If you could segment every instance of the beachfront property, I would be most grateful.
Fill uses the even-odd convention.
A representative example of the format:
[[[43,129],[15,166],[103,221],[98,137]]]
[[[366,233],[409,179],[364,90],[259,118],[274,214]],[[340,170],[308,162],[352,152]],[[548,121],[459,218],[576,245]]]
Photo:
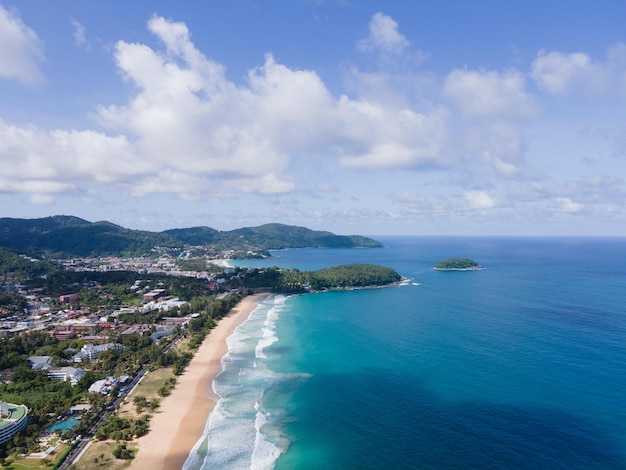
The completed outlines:
[[[0,401],[0,444],[6,443],[11,439],[13,435],[22,430],[26,427],[28,420],[28,411],[26,405],[19,405],[11,404],[6,402]]]

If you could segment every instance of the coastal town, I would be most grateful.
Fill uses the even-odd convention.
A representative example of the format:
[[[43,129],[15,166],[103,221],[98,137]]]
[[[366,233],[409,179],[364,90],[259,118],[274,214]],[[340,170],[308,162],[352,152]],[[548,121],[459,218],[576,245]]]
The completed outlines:
[[[164,439],[150,432],[152,419],[181,419],[181,411],[169,416],[164,410],[174,406],[167,398],[176,390],[179,394],[193,375],[194,391],[199,380],[208,385],[221,368],[220,360],[226,353],[226,339],[258,302],[271,292],[304,293],[313,290],[393,285],[401,278],[394,270],[373,265],[347,265],[311,272],[273,268],[236,267],[229,264],[230,252],[220,252],[216,258],[192,256],[181,252],[139,257],[76,257],[47,260],[3,250],[2,255],[0,321],[0,469],[19,462],[40,462],[42,468],[91,469],[106,461],[106,468],[117,468],[130,459],[151,459],[162,449],[149,439]],[[211,376],[203,365],[194,373],[184,374],[197,361],[206,361],[211,356]],[[200,413],[195,440],[201,433],[207,416]],[[205,339],[210,335],[222,335],[217,347]],[[202,394],[194,407],[207,409],[206,399]],[[211,353],[196,354],[200,349],[210,347]],[[40,266],[49,262],[44,273]],[[137,444],[145,437],[147,444]]]
[[[4,347],[0,365],[0,392],[10,397],[20,384],[46,379],[48,391],[40,390],[51,401],[59,393],[67,398],[41,412],[36,405],[30,408],[16,398],[0,402],[0,468],[22,460],[42,462],[42,468],[57,468],[65,460],[65,467],[79,455],[78,449],[90,443],[90,437],[108,443],[110,435],[104,430],[107,417],[114,417],[125,404],[132,408],[129,396],[149,373],[165,369],[170,371],[152,396],[139,395],[139,401],[150,399],[146,410],[156,411],[162,398],[167,396],[209,329],[243,297],[256,291],[245,287],[245,277],[259,274],[258,268],[240,269],[228,266],[223,258],[202,262],[205,270],[190,271],[181,268],[180,258],[163,254],[157,257],[122,258],[118,257],[58,259],[64,273],[84,276],[82,282],[67,283],[67,292],[54,296],[44,287],[33,287],[21,282],[10,282],[10,276],[3,276],[1,287],[3,294],[16,294],[25,301],[20,310],[3,304],[0,313],[0,344]],[[12,362],[4,351],[14,350],[13,342],[23,342],[22,337],[33,343],[26,365],[17,359]],[[147,432],[149,416],[135,419],[133,433],[127,437],[131,441]],[[106,277],[121,276],[125,303],[112,292]],[[204,301],[194,300],[193,310],[190,304],[200,287]],[[34,264],[41,261],[36,258],[20,255],[25,262]],[[131,458],[134,452],[118,452],[118,456]],[[172,282],[179,295],[171,295]],[[186,292],[184,284],[191,288]]]

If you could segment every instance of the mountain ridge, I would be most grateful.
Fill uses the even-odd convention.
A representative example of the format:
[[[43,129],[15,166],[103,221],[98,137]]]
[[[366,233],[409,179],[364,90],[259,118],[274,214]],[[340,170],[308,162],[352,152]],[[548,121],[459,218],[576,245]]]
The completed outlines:
[[[174,251],[198,246],[207,247],[220,251],[265,251],[292,248],[306,248],[310,247],[333,248],[382,247],[381,243],[370,238],[358,235],[339,235],[326,231],[316,231],[304,227],[275,223],[269,223],[254,227],[245,227],[229,231],[220,231],[206,226],[172,229],[159,232],[129,229],[107,221],[92,222],[74,216],[56,215],[37,219],[0,218],[0,246],[27,253],[57,257],[122,256],[135,256],[151,254],[157,247]]]

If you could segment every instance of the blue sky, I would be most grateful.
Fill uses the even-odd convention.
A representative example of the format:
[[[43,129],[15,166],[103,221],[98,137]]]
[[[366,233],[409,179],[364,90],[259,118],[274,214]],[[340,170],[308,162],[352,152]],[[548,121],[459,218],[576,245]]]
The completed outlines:
[[[348,0],[237,0],[218,2],[0,1],[0,216],[32,218],[58,214],[75,215],[92,221],[107,220],[130,228],[156,230],[204,225],[223,230],[277,221],[345,234],[484,235],[626,235],[626,4],[620,1],[432,2]]]

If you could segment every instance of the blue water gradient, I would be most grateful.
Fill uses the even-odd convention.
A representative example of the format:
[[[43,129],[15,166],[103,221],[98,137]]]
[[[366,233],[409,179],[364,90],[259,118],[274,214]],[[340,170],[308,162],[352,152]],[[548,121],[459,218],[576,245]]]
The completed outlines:
[[[402,287],[299,295],[280,302],[280,314],[267,323],[275,298],[255,311],[259,320],[239,336],[250,344],[248,360],[258,376],[224,375],[222,379],[238,390],[254,388],[264,376],[262,390],[251,405],[254,412],[234,411],[224,422],[224,429],[234,429],[238,418],[247,415],[249,432],[247,444],[233,442],[234,447],[251,449],[249,457],[222,462],[220,468],[331,469],[438,468],[626,468],[626,239],[572,238],[397,238],[381,238],[387,248],[354,250],[309,249],[276,252],[276,259],[251,263],[311,269],[352,262],[375,263],[395,268],[410,281]],[[466,272],[432,271],[432,265],[446,257],[470,257],[485,266],[485,270]],[[217,433],[206,438],[219,443],[221,453],[230,444]]]

